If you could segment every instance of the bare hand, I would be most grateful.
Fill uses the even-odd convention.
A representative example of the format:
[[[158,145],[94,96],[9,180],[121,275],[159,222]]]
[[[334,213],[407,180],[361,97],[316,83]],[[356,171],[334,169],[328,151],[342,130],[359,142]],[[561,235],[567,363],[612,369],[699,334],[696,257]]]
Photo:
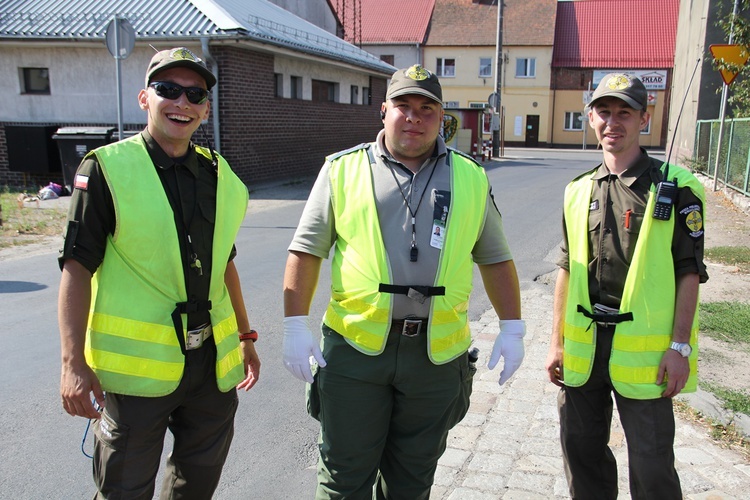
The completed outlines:
[[[690,368],[688,358],[685,358],[676,351],[671,349],[667,349],[660,362],[656,384],[661,385],[666,378],[667,386],[661,396],[670,398],[677,396],[686,385],[690,372]]]
[[[64,364],[62,368],[60,390],[63,408],[70,416],[79,416],[91,419],[100,419],[100,413],[94,406],[91,400],[92,393],[98,405],[103,408],[105,404],[104,393],[98,379],[93,371],[86,363],[77,365]]]
[[[237,388],[248,391],[258,382],[261,363],[258,355],[255,349],[255,343],[251,340],[240,341],[243,352],[245,379],[238,384]]]
[[[563,350],[555,345],[551,345],[548,354],[545,364],[545,367],[547,371],[550,382],[560,387],[564,387],[563,378]]]

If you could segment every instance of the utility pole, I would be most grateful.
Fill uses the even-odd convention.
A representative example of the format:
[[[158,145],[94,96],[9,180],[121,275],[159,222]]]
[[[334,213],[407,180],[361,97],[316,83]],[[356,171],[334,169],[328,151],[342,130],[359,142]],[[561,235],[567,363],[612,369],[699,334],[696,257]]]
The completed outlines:
[[[492,141],[492,157],[500,157],[500,143],[501,139],[500,135],[502,115],[501,94],[501,78],[503,63],[502,45],[503,31],[503,0],[498,0],[497,34],[495,84],[495,91],[497,94],[497,98],[495,101],[495,115],[498,120],[493,120]]]

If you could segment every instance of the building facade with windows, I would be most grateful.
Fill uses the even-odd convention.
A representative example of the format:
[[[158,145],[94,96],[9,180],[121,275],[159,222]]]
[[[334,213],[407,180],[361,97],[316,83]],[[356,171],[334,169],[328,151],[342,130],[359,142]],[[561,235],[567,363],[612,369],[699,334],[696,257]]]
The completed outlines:
[[[611,72],[622,72],[637,76],[643,81],[648,91],[648,111],[651,117],[647,128],[641,132],[640,143],[642,147],[665,148],[671,96],[679,0],[665,0],[658,2],[647,0],[588,0],[573,2],[558,2],[557,7],[551,86],[553,99],[550,144],[565,147],[597,147],[597,141],[593,130],[589,127],[584,107],[604,75]],[[617,25],[609,38],[601,39],[601,26],[617,18]]]
[[[201,145],[210,141],[245,182],[260,182],[315,174],[328,154],[372,139],[382,126],[377,111],[394,67],[266,0],[212,0],[150,0],[135,4],[127,0],[79,0],[67,3],[43,0],[30,4],[22,0],[4,2],[0,30],[0,64],[8,70],[0,74],[0,87],[9,92],[0,111],[0,184],[43,184],[61,181],[61,162],[57,142],[51,138],[58,128],[68,126],[114,129],[118,122],[117,86],[121,85],[123,130],[132,133],[145,127],[146,118],[135,97],[143,87],[145,70],[155,51],[183,45],[204,59],[219,79],[211,94],[211,117],[194,139]],[[105,33],[115,11],[131,23],[135,37],[133,51],[121,63],[121,83],[116,80],[116,64],[105,43]]]
[[[503,139],[506,145],[524,145],[532,147],[546,144],[551,101],[550,94],[550,70],[555,12],[555,0],[505,0],[503,12],[503,36],[500,81]],[[441,78],[446,108],[489,108],[489,97],[496,89],[497,80],[496,73],[498,56],[497,35],[498,8],[495,0],[436,0],[430,31],[424,50],[424,66],[436,72]],[[482,117],[482,136],[485,141],[491,138],[492,114],[488,112]]]

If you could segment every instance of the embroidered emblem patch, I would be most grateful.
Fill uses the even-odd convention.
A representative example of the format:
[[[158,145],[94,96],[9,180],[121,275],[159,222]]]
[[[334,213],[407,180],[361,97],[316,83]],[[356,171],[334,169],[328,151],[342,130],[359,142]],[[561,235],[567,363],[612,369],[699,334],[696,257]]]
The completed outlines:
[[[694,239],[698,239],[703,236],[704,232],[703,227],[703,218],[701,208],[701,206],[697,204],[690,204],[680,209],[679,213],[681,222],[684,226],[690,237]]]
[[[406,75],[413,80],[418,81],[427,80],[430,76],[430,72],[424,68],[420,65],[414,65],[406,71]]]
[[[607,82],[607,88],[614,90],[623,90],[631,86],[632,82],[628,76],[624,74],[619,74],[610,78]]]

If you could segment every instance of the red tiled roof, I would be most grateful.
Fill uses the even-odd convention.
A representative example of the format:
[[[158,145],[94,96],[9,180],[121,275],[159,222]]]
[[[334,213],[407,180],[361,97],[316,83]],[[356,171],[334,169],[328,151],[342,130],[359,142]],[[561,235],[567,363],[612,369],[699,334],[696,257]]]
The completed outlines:
[[[497,41],[497,5],[478,4],[470,0],[436,0],[427,46],[495,46]],[[505,6],[503,10],[503,45],[552,45],[553,41],[556,6],[556,0],[505,0]]]
[[[679,6],[679,0],[580,0],[558,2],[552,66],[574,68],[651,68],[656,69],[673,67]]]
[[[359,0],[361,23],[360,37],[362,43],[367,44],[408,43],[421,44],[425,41],[435,3],[435,0]],[[347,15],[351,16],[353,1],[329,0],[330,4],[341,20],[342,14],[335,9],[342,9],[342,4],[346,5]],[[352,23],[351,18],[345,22]]]
[[[534,45],[539,46],[551,46],[554,42],[554,33],[557,5],[557,0],[505,0],[505,6],[503,10],[503,45],[512,46]]]

